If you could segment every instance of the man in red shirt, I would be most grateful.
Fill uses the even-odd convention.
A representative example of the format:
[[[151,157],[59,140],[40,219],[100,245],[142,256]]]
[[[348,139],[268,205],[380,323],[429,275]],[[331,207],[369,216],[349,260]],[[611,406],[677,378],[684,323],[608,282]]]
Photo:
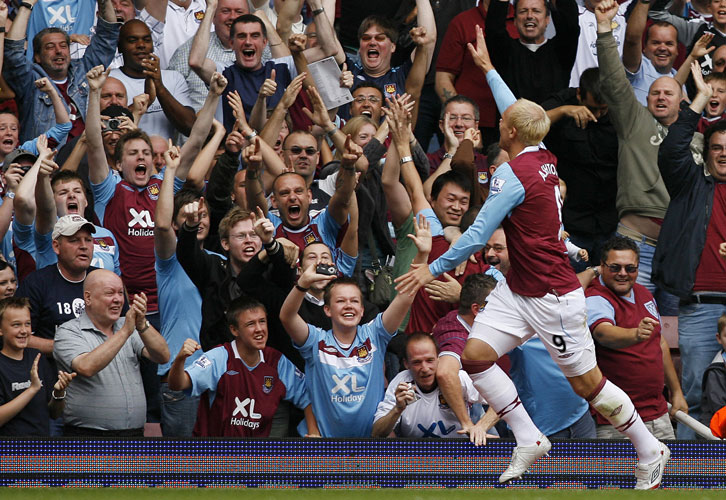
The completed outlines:
[[[601,265],[602,275],[587,288],[586,295],[588,324],[595,340],[598,365],[605,376],[628,394],[644,422],[654,436],[660,439],[675,439],[663,391],[664,381],[670,392],[672,405],[671,415],[678,410],[687,412],[688,408],[671,358],[668,344],[661,335],[660,316],[653,296],[645,287],[635,282],[638,272],[638,248],[635,242],[627,238],[615,236],[604,245]],[[610,439],[624,437],[600,415],[596,414],[598,438]]]

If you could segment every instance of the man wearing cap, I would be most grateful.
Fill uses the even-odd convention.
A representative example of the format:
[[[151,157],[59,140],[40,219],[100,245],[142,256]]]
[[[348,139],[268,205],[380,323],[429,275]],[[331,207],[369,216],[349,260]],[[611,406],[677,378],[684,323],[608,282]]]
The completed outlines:
[[[68,215],[85,215],[88,205],[86,183],[77,172],[62,170],[49,175],[41,169],[37,180],[36,199],[37,205],[33,233],[35,245],[35,261],[38,269],[56,263],[58,259],[52,244],[52,232],[58,218]],[[121,275],[118,246],[114,235],[107,229],[97,225],[93,238],[93,252],[92,263],[94,267],[112,270],[117,274]]]
[[[96,232],[95,226],[78,214],[62,216],[55,224],[52,234],[52,248],[57,257],[57,263],[46,266],[30,274],[21,284],[16,293],[17,296],[27,297],[31,305],[31,321],[34,335],[29,338],[28,345],[39,350],[48,356],[53,353],[53,342],[57,327],[68,320],[79,317],[84,308],[83,293],[84,282],[88,274],[97,269],[91,265],[93,250],[93,239],[92,234]]]
[[[140,369],[141,357],[156,363],[166,363],[169,358],[168,346],[160,334],[146,319],[146,297],[144,293],[136,294],[125,318],[121,318],[124,302],[124,287],[120,277],[107,270],[97,270],[88,277],[83,288],[84,312],[58,328],[53,353],[60,367],[72,367],[77,374],[75,390],[67,392],[64,414],[64,436],[103,436],[110,437],[143,436],[143,429],[146,418],[146,404]]]

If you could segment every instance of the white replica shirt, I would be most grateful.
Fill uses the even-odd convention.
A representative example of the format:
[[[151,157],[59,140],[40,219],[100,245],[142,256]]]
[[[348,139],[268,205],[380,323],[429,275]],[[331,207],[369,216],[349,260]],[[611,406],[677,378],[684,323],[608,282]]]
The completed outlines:
[[[149,135],[159,135],[164,138],[175,138],[177,133],[176,129],[166,116],[157,97],[149,106],[147,111],[140,120],[139,127]],[[162,70],[162,81],[164,85],[174,98],[182,105],[191,107],[191,103],[188,86],[183,76],[179,72],[168,70]],[[123,83],[127,91],[128,105],[131,106],[134,97],[144,93],[144,79],[138,79],[127,76],[119,69],[115,69],[110,72],[110,76],[117,78]]]
[[[438,387],[429,393],[424,393],[416,386],[415,391],[419,399],[408,405],[399,418],[394,429],[395,434],[400,437],[439,438],[465,438],[468,436],[456,433],[461,427],[459,421],[441,393]],[[379,403],[374,416],[374,422],[388,414],[396,405],[395,393],[398,385],[402,382],[413,382],[413,376],[408,369],[399,373],[389,384],[383,400]],[[459,374],[464,400],[469,406],[475,403],[487,404],[485,400],[476,389],[467,373],[460,369]]]
[[[569,87],[574,88],[579,87],[579,82],[582,72],[589,68],[598,66],[596,43],[597,39],[597,24],[595,14],[584,7],[582,0],[578,0],[580,34],[578,40],[578,45],[576,59],[571,74]],[[617,43],[619,55],[622,57],[623,45],[626,27],[626,23],[624,15],[632,0],[628,0],[621,4],[615,17],[612,23],[613,31],[613,35]]]
[[[160,68],[166,69],[175,51],[189,39],[194,36],[205,15],[206,8],[206,4],[205,0],[192,0],[188,8],[183,8],[170,1],[167,7],[162,49],[156,53],[160,58]]]

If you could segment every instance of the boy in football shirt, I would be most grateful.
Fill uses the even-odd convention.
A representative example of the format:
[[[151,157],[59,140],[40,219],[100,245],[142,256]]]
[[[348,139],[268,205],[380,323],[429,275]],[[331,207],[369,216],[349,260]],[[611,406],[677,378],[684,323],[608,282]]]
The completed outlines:
[[[413,295],[399,293],[386,310],[369,323],[359,326],[363,313],[362,294],[356,280],[351,278],[337,278],[317,273],[316,266],[309,266],[303,273],[280,309],[280,319],[305,361],[305,370],[313,401],[313,406],[322,437],[370,437],[377,404],[383,399],[385,387],[384,372],[384,356],[388,343],[397,331],[413,301]],[[331,281],[324,293],[324,313],[331,318],[332,330],[325,330],[306,323],[298,312],[304,298],[309,289]],[[419,251],[414,262],[425,263],[431,248],[431,236],[428,223],[423,216],[416,226],[416,236],[410,235]]]
[[[270,433],[273,418],[281,400],[286,399],[305,411],[307,427],[306,436],[315,436],[319,434],[311,406],[304,375],[280,352],[266,345],[268,335],[266,310],[262,304],[252,297],[244,296],[236,299],[231,303],[227,313],[229,328],[235,340],[206,352],[189,367],[184,366],[186,359],[202,348],[195,339],[186,339],[169,372],[169,387],[173,390],[185,390],[193,396],[201,396],[194,436],[268,437]]]

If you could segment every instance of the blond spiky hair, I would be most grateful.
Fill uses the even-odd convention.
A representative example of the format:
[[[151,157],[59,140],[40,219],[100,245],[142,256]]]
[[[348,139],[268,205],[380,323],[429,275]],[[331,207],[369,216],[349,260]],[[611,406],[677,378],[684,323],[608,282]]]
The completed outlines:
[[[545,111],[541,106],[527,99],[519,99],[509,108],[509,125],[513,127],[517,130],[517,137],[520,142],[526,146],[534,146],[539,144],[544,138],[548,132],[550,127],[550,120]]]

